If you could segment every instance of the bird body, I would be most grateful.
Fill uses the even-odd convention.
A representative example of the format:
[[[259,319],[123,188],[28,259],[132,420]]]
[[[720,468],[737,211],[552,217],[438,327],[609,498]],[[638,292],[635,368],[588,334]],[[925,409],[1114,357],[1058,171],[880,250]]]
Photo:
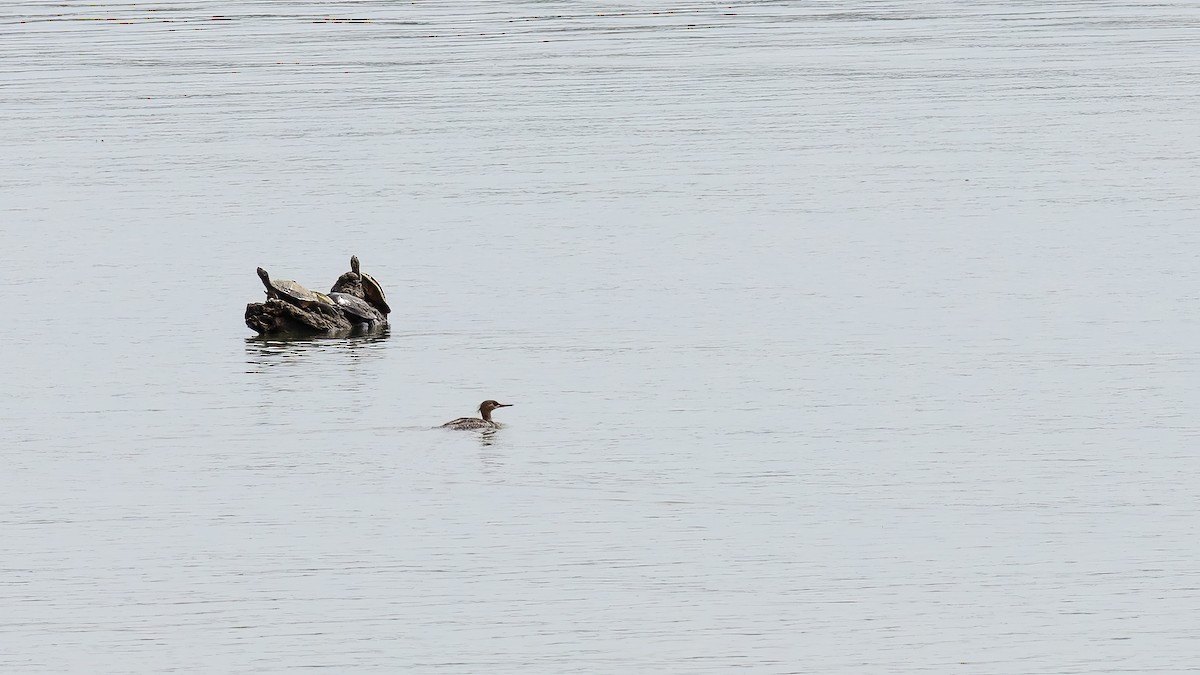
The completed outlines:
[[[494,400],[488,400],[481,403],[478,410],[482,417],[465,417],[456,419],[440,426],[444,428],[463,430],[490,429],[501,428],[501,424],[492,420],[491,415],[492,411],[497,408],[506,407],[511,407],[511,404],[501,404]]]

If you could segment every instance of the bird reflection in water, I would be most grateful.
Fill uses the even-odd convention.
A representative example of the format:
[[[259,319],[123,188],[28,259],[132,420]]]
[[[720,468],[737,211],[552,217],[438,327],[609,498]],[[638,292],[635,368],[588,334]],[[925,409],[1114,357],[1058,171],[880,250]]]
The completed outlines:
[[[501,471],[504,465],[502,456],[495,447],[497,443],[497,429],[486,429],[479,431],[479,438],[480,446],[479,459],[483,472],[487,474],[495,473]]]

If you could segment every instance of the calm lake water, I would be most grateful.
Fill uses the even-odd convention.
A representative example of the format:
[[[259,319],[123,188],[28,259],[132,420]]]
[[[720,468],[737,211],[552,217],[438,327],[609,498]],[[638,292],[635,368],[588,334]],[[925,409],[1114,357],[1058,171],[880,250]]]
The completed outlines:
[[[15,2],[0,6],[0,286],[14,308],[0,327],[0,671],[16,673],[290,673],[318,666],[345,673],[1193,673],[1200,653],[1200,356],[1200,69],[1200,3],[986,1],[651,3],[514,0],[415,2]],[[394,311],[390,333],[370,339],[260,340],[242,324],[244,305],[263,298],[255,266],[325,291],[354,255],[386,286]],[[430,428],[474,409],[485,397],[515,404],[496,413],[507,427],[490,436]]]

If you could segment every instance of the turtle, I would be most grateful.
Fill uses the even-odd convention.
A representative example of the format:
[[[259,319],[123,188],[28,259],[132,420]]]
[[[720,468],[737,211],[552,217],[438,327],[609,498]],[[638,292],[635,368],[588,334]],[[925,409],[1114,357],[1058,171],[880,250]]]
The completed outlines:
[[[316,309],[323,305],[328,306],[334,305],[334,301],[327,295],[309,290],[295,281],[278,279],[272,280],[264,269],[259,267],[257,273],[266,288],[268,298],[282,300],[305,309]]]
[[[352,323],[371,323],[382,322],[386,320],[383,314],[365,301],[351,294],[338,292],[331,292],[328,296]]]
[[[352,255],[351,260],[351,268],[353,273],[359,276],[364,294],[364,298],[384,315],[389,314],[391,310],[387,303],[383,289],[377,281],[368,274],[361,272],[359,261],[356,256]]]
[[[350,295],[360,299],[365,299],[360,275],[353,272],[346,272],[339,276],[335,283],[330,290],[330,294],[337,293],[341,293]]]

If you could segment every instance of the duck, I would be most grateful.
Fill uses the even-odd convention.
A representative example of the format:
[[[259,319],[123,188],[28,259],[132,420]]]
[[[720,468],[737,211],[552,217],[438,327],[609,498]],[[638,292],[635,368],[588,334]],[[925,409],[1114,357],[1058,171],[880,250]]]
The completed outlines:
[[[492,420],[490,415],[494,409],[505,407],[511,407],[511,404],[503,404],[493,400],[484,400],[478,408],[482,418],[468,417],[459,418],[443,424],[440,428],[447,428],[463,430],[488,429],[494,429],[501,428],[501,424]]]

